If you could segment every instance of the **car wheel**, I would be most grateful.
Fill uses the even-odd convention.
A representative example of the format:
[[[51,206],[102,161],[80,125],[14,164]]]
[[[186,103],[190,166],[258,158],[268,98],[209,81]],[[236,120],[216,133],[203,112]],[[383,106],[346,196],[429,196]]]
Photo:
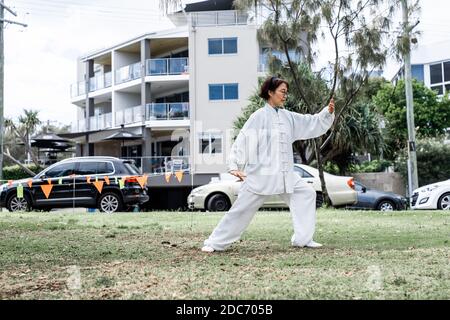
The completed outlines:
[[[382,211],[393,211],[395,210],[395,206],[393,202],[388,200],[383,200],[378,204],[377,209],[377,210]]]
[[[108,192],[109,193],[102,194],[98,202],[98,207],[101,212],[110,213],[118,212],[122,210],[123,207],[121,198],[116,193]]]
[[[11,212],[21,212],[30,211],[31,209],[31,201],[25,194],[23,198],[19,198],[15,195],[14,195],[9,198],[9,199],[7,203],[7,209]]]
[[[450,210],[450,193],[445,193],[439,198],[438,203],[438,209],[443,210]]]
[[[323,195],[321,192],[316,192],[316,208],[321,208],[323,205],[324,200]]]
[[[215,194],[209,198],[207,206],[208,211],[227,211],[231,208],[230,202],[227,196],[223,194]]]

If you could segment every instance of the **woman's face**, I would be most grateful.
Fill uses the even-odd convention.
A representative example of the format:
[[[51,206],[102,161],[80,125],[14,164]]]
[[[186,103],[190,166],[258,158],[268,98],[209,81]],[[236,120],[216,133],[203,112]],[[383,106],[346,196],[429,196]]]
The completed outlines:
[[[274,91],[269,91],[269,95],[270,97],[268,102],[273,106],[282,107],[283,107],[285,102],[286,102],[288,91],[287,84],[283,83]]]

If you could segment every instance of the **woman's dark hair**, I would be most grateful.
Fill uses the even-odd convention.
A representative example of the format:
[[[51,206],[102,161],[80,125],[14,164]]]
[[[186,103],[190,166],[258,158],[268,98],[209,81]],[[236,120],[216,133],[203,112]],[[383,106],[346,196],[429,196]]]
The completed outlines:
[[[269,95],[269,91],[270,91],[274,92],[281,84],[285,83],[287,87],[289,90],[289,86],[288,82],[278,77],[273,76],[266,79],[262,85],[261,88],[259,95],[262,98],[267,101],[270,97]]]

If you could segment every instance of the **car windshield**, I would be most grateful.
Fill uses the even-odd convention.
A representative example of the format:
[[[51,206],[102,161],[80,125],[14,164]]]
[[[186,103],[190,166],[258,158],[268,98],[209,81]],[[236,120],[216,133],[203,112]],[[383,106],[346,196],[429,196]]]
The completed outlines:
[[[129,172],[129,174],[139,175],[140,174],[140,170],[136,167],[134,163],[128,161],[124,161],[126,162],[123,162],[125,167],[126,167]]]

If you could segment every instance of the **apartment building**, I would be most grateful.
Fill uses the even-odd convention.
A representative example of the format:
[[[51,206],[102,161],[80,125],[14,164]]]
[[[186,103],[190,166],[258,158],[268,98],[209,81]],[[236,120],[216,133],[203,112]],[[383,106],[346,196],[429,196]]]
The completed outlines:
[[[232,10],[232,0],[206,1],[186,6],[182,11],[174,13],[170,16],[176,27],[170,30],[142,35],[111,47],[87,54],[78,60],[78,82],[72,85],[72,102],[78,109],[78,118],[72,129],[72,136],[77,142],[77,155],[113,156],[125,158],[134,158],[143,171],[149,173],[161,173],[181,170],[194,177],[199,184],[209,182],[210,178],[226,171],[226,162],[233,138],[233,122],[248,102],[248,98],[258,89],[258,77],[263,76],[270,46],[259,44],[257,38],[258,21],[250,14]],[[124,129],[129,136],[125,139],[115,139],[110,137]],[[167,184],[161,179],[160,184]]]
[[[450,48],[450,41],[442,41],[442,42],[426,45],[419,46],[413,50],[411,54],[412,66],[412,77],[424,83],[427,87],[436,91],[440,96],[450,91],[450,56],[449,52]],[[394,82],[404,78],[404,67],[402,66],[392,80]]]

